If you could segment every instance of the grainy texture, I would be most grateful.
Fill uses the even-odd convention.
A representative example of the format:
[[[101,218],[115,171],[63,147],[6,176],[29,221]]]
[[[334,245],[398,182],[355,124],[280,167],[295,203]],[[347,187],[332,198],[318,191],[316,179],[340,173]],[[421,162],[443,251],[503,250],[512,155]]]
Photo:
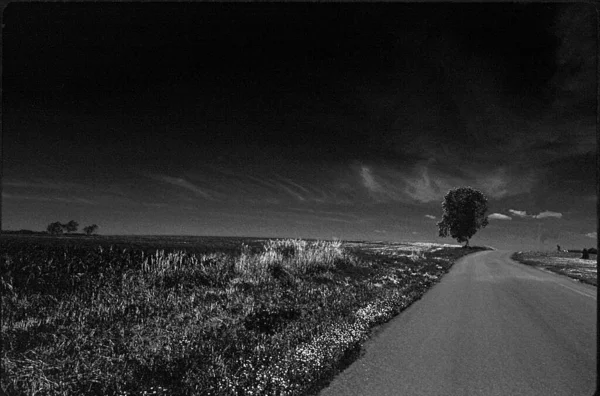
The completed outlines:
[[[570,252],[516,252],[511,257],[512,259],[526,265],[537,267],[570,277],[591,285],[597,285],[597,254],[589,254],[589,259],[581,259],[582,253]]]
[[[509,259],[510,253],[494,251],[478,253],[459,260],[447,275],[420,300],[382,328],[379,333],[366,344],[364,355],[336,378],[320,396],[345,395],[428,395],[470,395],[493,396],[516,395],[557,395],[588,396],[594,393],[596,376],[596,287],[574,282],[570,279],[519,264]]]
[[[228,395],[257,394],[299,395],[313,392],[355,358],[372,327],[387,321],[421,296],[447,272],[456,259],[474,251],[449,246],[323,241],[234,239],[228,238],[95,238],[70,237],[4,237],[0,239],[0,261],[3,316],[2,327],[3,352],[0,377],[3,392],[10,394]]]

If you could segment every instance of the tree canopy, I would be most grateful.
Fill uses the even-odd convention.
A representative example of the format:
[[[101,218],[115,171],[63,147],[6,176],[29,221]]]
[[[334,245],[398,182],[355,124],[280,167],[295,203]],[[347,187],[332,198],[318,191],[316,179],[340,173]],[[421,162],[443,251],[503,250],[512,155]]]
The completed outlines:
[[[488,225],[488,220],[485,214],[487,210],[487,199],[483,193],[470,187],[461,187],[449,190],[445,196],[442,204],[443,212],[442,220],[438,223],[439,233],[439,237],[446,237],[449,235],[460,243],[466,242],[465,247],[469,246],[469,240],[479,229]]]
[[[55,222],[53,223],[52,223],[47,226],[47,232],[52,235],[59,235],[63,233],[63,225],[59,222]]]
[[[98,227],[96,224],[92,224],[92,225],[87,226],[83,228],[84,232],[88,235],[91,235],[95,233],[97,231]]]
[[[63,224],[64,231],[65,229],[66,231],[67,232],[76,232],[78,228],[79,224],[76,221],[72,220],[65,224]]]

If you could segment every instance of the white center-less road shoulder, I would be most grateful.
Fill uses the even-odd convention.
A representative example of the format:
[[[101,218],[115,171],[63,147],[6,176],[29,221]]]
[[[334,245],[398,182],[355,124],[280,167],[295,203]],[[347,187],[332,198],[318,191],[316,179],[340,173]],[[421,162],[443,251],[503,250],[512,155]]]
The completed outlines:
[[[456,263],[448,274],[419,300],[393,320],[382,327],[364,347],[364,355],[336,377],[329,386],[321,392],[322,396],[340,395],[399,396],[471,395],[500,396],[514,395],[567,396],[592,396],[596,388],[596,355],[597,287],[575,282],[568,278],[510,261],[510,252],[486,251],[467,256]]]

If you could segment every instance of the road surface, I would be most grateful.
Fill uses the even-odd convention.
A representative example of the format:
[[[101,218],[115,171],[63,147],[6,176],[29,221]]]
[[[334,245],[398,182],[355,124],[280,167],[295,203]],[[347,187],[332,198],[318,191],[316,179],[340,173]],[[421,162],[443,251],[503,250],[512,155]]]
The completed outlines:
[[[597,294],[596,287],[579,283],[568,278],[510,261],[511,252],[485,251],[470,255],[458,261],[447,275],[418,301],[393,320],[380,328],[364,347],[364,355],[336,377],[329,386],[321,392],[321,396],[344,395],[394,396],[477,395],[493,396],[520,395],[592,396],[596,388],[596,350]]]

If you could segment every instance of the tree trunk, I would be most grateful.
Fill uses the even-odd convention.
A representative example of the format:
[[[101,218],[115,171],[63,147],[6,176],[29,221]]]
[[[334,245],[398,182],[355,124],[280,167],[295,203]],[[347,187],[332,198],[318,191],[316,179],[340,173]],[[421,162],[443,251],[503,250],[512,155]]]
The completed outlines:
[[[469,244],[469,238],[468,240],[467,238],[466,243],[464,247],[465,248],[469,248],[470,247]]]

